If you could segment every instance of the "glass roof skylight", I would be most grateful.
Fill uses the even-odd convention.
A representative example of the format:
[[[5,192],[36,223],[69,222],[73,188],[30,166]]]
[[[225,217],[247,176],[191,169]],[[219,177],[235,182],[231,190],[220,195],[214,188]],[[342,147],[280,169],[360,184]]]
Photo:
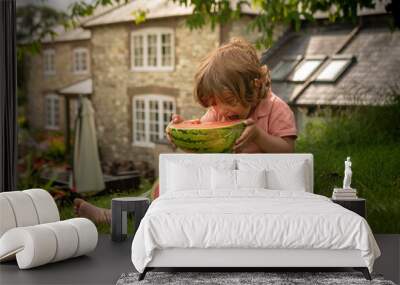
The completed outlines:
[[[348,68],[351,63],[353,59],[353,57],[349,57],[345,58],[332,58],[332,59],[319,74],[315,80],[317,81],[324,82],[333,82]]]
[[[320,57],[322,58],[307,58],[302,61],[298,66],[291,76],[289,80],[296,82],[303,82],[307,80],[317,69],[322,63],[324,59],[324,57]]]
[[[279,62],[278,65],[273,68],[271,72],[271,79],[274,80],[285,80],[290,73],[293,69],[299,62],[302,58],[303,57],[299,56],[297,57],[291,58],[287,58]]]

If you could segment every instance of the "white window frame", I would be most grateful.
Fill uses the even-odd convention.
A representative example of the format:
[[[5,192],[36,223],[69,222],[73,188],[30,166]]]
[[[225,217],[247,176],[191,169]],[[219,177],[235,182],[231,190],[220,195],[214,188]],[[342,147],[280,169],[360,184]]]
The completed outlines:
[[[158,134],[160,140],[164,138],[165,132],[164,124],[166,123],[163,118],[164,112],[164,108],[163,103],[168,102],[173,104],[172,114],[176,113],[176,101],[174,97],[166,95],[154,94],[148,94],[144,95],[139,95],[133,96],[132,101],[132,130],[133,128],[132,137],[132,141],[134,146],[150,147],[154,147],[155,145],[150,139],[150,112],[149,101],[157,101],[159,106],[158,113],[158,119],[159,117],[158,126]],[[136,138],[137,129],[136,131],[136,101],[144,101],[144,109],[145,117],[144,121],[145,133],[145,141],[138,141]]]
[[[298,55],[296,56],[290,57],[286,57],[284,58],[272,69],[271,74],[271,79],[274,81],[286,81],[287,78],[297,66],[299,63],[303,58],[303,56],[302,55]],[[292,62],[292,65],[290,69],[286,73],[279,77],[275,76],[274,73],[275,72],[276,73],[281,67],[281,66],[285,64],[287,62]]]
[[[322,67],[320,71],[317,75],[314,81],[316,82],[327,83],[333,83],[349,68],[352,63],[356,62],[356,58],[354,55],[344,54],[342,55],[334,55],[327,63],[327,64]],[[335,74],[332,78],[333,79],[318,78],[332,62],[337,61],[335,60],[346,61],[346,62]]]
[[[173,71],[175,67],[175,36],[173,28],[147,28],[131,32],[131,46],[130,50],[131,58],[131,71],[145,72],[148,71]],[[171,34],[171,66],[162,66],[162,34]],[[157,56],[156,58],[157,62],[157,66],[148,66],[148,47],[147,36],[155,34],[157,35]],[[143,53],[142,55],[143,59],[143,66],[135,66],[134,63],[135,59],[134,48],[134,36],[142,36],[143,42]]]
[[[56,74],[55,61],[55,49],[51,48],[50,48],[43,50],[43,71],[45,76],[49,76],[54,75]],[[49,57],[53,57],[53,61],[51,66],[49,63],[50,59],[49,58]]]
[[[311,56],[306,56],[301,62],[297,64],[296,68],[291,72],[288,78],[288,82],[289,81],[297,83],[302,83],[307,81],[311,78],[313,77],[313,76],[319,69],[326,59],[328,57],[325,55],[309,55]],[[303,80],[299,79],[295,79],[294,76],[298,70],[302,68],[305,63],[307,63],[307,61],[319,61],[319,63],[317,65],[307,77]]]
[[[44,103],[45,110],[44,115],[45,113],[45,128],[49,130],[59,130],[60,128],[60,117],[61,103],[60,96],[52,93],[50,94],[45,95],[45,105]],[[48,99],[52,100],[51,101],[51,105],[50,109],[51,115],[50,113],[51,118],[51,122],[48,121],[48,115],[49,117],[48,110]],[[54,105],[54,101],[58,101],[58,114],[55,113]],[[56,116],[58,116],[58,124],[54,123],[56,122]]]
[[[74,74],[88,74],[90,69],[90,57],[89,50],[88,48],[80,47],[79,48],[75,48],[73,49],[72,64],[72,69]],[[86,54],[86,69],[84,70],[77,69],[76,62],[76,58],[77,54],[81,54],[82,53]]]

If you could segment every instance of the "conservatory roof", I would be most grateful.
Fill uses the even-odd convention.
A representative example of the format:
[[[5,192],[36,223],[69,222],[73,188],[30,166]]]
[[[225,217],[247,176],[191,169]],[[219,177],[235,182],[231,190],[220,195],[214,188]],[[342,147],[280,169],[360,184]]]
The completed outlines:
[[[266,63],[276,74],[272,73],[272,91],[291,105],[379,105],[387,103],[387,96],[394,95],[394,90],[399,89],[400,75],[399,69],[400,63],[400,31],[391,31],[382,16],[365,24],[348,40],[355,28],[347,25],[330,25],[322,27],[314,26],[307,27],[296,33],[292,32],[285,35],[283,40],[279,44],[274,46],[263,55],[262,62]],[[322,55],[326,56],[325,62],[313,71],[306,80],[293,81],[293,75],[301,64],[307,58],[314,57]]]

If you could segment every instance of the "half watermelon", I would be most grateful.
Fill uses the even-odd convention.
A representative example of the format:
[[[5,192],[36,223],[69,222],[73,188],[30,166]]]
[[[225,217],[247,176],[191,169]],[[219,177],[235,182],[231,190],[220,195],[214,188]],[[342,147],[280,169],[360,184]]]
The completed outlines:
[[[203,153],[228,153],[232,151],[235,141],[239,138],[246,126],[243,120],[234,120],[236,121],[220,122],[208,122],[200,123],[193,121],[185,121],[180,123],[170,124],[168,125],[167,130],[173,143],[181,149],[188,152]]]

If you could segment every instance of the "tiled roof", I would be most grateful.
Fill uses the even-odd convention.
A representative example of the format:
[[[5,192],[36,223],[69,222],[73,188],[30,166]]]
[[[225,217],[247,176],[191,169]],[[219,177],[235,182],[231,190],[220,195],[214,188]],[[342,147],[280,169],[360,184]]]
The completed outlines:
[[[67,29],[67,30],[62,26],[58,26],[53,30],[58,34],[53,38],[50,36],[48,36],[42,40],[43,43],[62,42],[66,41],[85,40],[89,40],[91,37],[91,32],[92,31],[78,27],[74,29]]]
[[[146,11],[146,19],[164,18],[166,17],[188,15],[192,13],[192,7],[187,7],[181,6],[171,1],[147,0],[136,0],[128,3],[116,9],[115,9],[104,15],[95,19],[89,21],[85,23],[85,27],[89,27],[108,24],[123,22],[133,21],[135,18],[133,14],[134,11],[140,11],[138,10]]]
[[[356,55],[357,61],[335,84],[328,84],[316,83],[311,85],[299,98],[296,103],[299,104],[331,104],[336,105],[359,104],[383,104],[383,96],[391,92],[395,88],[399,89],[400,79],[400,31],[391,32],[387,26],[380,28],[369,28],[362,30],[343,52]]]
[[[291,100],[300,89],[304,87],[303,83],[281,82],[272,82],[272,88],[274,93],[290,103],[296,105],[345,105],[382,104],[384,96],[400,85],[400,31],[391,31],[387,25],[371,25],[362,28],[359,32],[340,54],[355,55],[356,61],[333,83],[312,82],[300,95],[295,101]],[[334,26],[318,29],[306,29],[293,35],[278,49],[269,55],[265,62],[272,68],[285,57],[299,54],[308,55],[324,54],[330,56],[345,40],[352,30],[350,27],[341,27]]]
[[[132,14],[136,11],[146,11],[146,20],[161,18],[164,18],[180,16],[186,16],[192,14],[193,7],[189,6],[189,7],[178,5],[180,4],[169,0],[134,0],[124,5],[109,12],[102,16],[95,19],[89,21],[85,23],[84,27],[90,27],[100,25],[133,21],[136,17]],[[242,5],[242,13],[247,14],[256,14],[257,12],[246,5]],[[236,1],[232,1],[232,5],[239,1],[235,0]]]

